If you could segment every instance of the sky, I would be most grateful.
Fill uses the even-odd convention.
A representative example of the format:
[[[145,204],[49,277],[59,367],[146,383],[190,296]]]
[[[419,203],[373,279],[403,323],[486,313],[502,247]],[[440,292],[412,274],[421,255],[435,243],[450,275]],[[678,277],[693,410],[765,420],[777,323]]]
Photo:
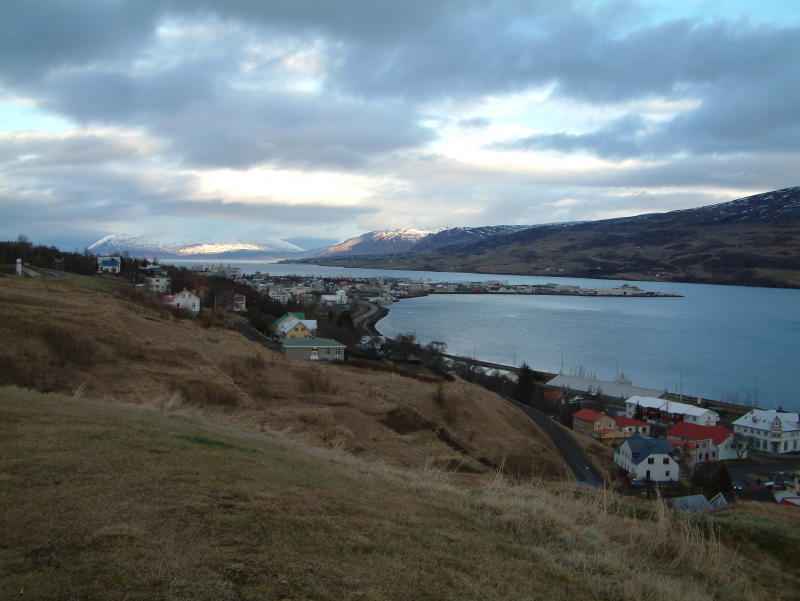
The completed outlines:
[[[0,1],[0,239],[27,238],[71,250],[113,233],[177,242],[286,240],[305,248],[315,248],[372,230],[541,223],[601,219],[700,206],[800,184],[800,3],[795,0],[402,0],[36,0]]]

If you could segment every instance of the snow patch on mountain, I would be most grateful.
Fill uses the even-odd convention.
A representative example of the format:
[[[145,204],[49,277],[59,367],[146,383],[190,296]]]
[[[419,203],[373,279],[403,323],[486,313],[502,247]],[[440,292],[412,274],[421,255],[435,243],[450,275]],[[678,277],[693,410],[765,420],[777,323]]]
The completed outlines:
[[[155,256],[166,257],[171,256],[183,258],[206,257],[236,253],[254,254],[297,253],[305,250],[298,246],[283,240],[272,240],[255,242],[238,240],[232,241],[228,240],[192,241],[169,243],[158,237],[152,236],[135,236],[114,233],[103,237],[86,248],[98,254],[128,253],[134,256]]]

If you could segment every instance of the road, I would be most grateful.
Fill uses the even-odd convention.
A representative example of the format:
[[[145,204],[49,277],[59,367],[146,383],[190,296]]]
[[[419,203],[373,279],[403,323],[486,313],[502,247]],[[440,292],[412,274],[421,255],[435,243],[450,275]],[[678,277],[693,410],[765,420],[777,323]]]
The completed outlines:
[[[368,311],[365,313],[353,319],[353,323],[357,330],[361,332],[362,335],[379,335],[374,325],[382,316],[378,313],[386,313],[387,309],[375,303],[363,301],[358,304],[368,307]]]
[[[537,410],[504,396],[509,403],[514,405],[545,430],[575,475],[578,481],[594,486],[602,486],[603,481],[591,467],[583,451],[576,441],[555,422],[543,413]]]

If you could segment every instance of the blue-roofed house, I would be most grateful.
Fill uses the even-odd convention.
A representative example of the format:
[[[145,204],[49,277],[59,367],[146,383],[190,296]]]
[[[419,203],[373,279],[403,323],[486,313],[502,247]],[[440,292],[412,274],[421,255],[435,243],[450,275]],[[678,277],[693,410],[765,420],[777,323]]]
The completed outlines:
[[[117,256],[116,257],[110,256],[100,256],[98,259],[98,273],[111,273],[118,274],[121,270],[121,257]]]
[[[634,480],[654,482],[665,482],[678,481],[680,474],[679,465],[671,455],[672,449],[666,439],[655,439],[636,434],[628,439],[615,449],[614,462],[632,476]]]

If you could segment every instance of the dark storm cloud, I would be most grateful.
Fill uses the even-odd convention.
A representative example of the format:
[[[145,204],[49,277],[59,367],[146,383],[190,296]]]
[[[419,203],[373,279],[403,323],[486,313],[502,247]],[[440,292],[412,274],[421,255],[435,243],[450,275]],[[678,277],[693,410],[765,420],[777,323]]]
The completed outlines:
[[[247,166],[263,162],[300,166],[319,165],[359,166],[377,154],[421,145],[433,138],[433,131],[417,124],[416,103],[439,99],[467,99],[552,84],[553,94],[590,104],[607,104],[655,97],[699,99],[700,107],[643,133],[636,128],[635,116],[584,134],[552,133],[510,143],[565,152],[584,151],[612,158],[690,152],[737,152],[748,146],[760,150],[795,149],[799,143],[800,62],[797,58],[799,29],[723,21],[699,23],[684,19],[636,28],[637,4],[619,1],[601,6],[580,2],[511,1],[490,3],[474,1],[402,2],[281,0],[271,2],[248,0],[182,2],[163,0],[111,3],[99,0],[79,2],[5,2],[0,33],[0,70],[7,85],[42,99],[47,106],[78,121],[135,124],[172,139],[175,152],[200,165]],[[153,44],[155,27],[166,17],[229,25],[260,39],[324,40],[327,63],[323,90],[307,97],[269,90],[242,92],[226,79],[242,60],[236,34],[224,42],[222,51],[189,59],[155,58],[179,63],[150,74],[134,74],[133,64]]]

